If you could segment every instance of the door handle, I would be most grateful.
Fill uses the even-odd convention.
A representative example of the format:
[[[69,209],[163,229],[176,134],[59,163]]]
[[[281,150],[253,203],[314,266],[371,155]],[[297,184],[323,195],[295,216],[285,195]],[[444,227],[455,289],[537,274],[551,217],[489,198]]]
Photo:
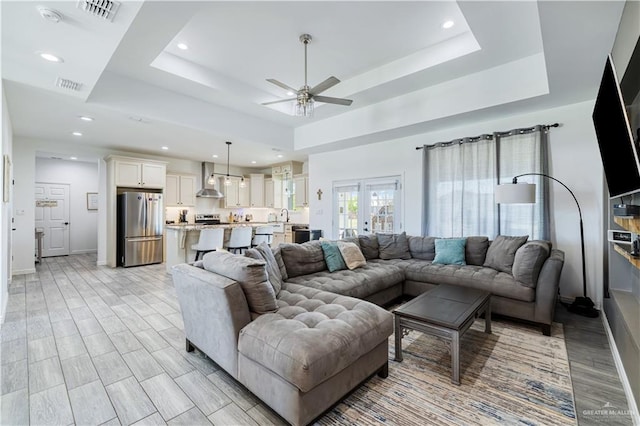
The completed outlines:
[[[66,225],[69,225],[69,222],[65,222],[62,224]]]

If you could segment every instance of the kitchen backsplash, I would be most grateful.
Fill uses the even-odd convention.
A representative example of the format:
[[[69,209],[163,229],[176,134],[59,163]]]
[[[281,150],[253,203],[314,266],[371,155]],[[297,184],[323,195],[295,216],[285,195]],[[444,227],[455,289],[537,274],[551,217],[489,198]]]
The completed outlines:
[[[286,220],[284,216],[280,216],[281,209],[259,208],[245,208],[229,209],[206,206],[202,206],[200,202],[198,206],[192,207],[165,207],[165,220],[178,222],[179,216],[181,210],[188,210],[187,218],[189,223],[193,223],[195,219],[195,214],[200,213],[219,213],[222,222],[227,222],[230,214],[238,215],[245,218],[247,214],[252,215],[252,222],[267,222],[270,213],[276,214],[278,221],[282,221]],[[289,210],[290,222],[297,223],[309,223],[309,208],[302,208],[301,210]],[[209,202],[214,200],[205,200]]]

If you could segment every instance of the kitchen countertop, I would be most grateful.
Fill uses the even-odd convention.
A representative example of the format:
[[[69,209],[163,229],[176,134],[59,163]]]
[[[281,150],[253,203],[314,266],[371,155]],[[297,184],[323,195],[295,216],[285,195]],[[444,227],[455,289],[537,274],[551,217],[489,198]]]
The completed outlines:
[[[265,225],[274,225],[284,223],[285,225],[306,226],[310,224],[287,222],[235,222],[233,223],[222,223],[214,225],[199,224],[193,223],[186,223],[166,224],[164,228],[171,230],[184,230],[189,231],[216,228],[230,228],[238,226],[250,226],[255,227]]]

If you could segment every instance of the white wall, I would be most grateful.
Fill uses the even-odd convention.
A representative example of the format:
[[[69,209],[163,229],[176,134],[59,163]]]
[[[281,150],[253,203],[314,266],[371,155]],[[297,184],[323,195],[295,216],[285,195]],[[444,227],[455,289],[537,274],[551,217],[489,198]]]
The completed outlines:
[[[41,183],[69,184],[70,190],[70,224],[69,228],[70,236],[70,254],[96,252],[98,244],[98,210],[87,210],[87,192],[98,192],[99,179],[97,162],[90,162],[52,159],[48,158],[36,158],[36,168],[35,181]]]
[[[314,194],[321,188],[324,194],[321,201],[311,196],[309,212],[311,227],[323,230],[325,236],[332,237],[332,182],[339,180],[395,175],[403,175],[403,216],[404,230],[411,235],[418,235],[422,232],[421,217],[423,187],[422,182],[422,152],[415,150],[416,146],[497,131],[540,124],[560,123],[561,127],[552,129],[550,133],[550,174],[565,183],[575,194],[581,206],[584,220],[588,291],[599,307],[602,300],[603,255],[602,216],[603,173],[591,117],[594,102],[590,101],[558,108],[484,122],[479,122],[420,135],[337,151],[310,155],[309,162],[310,193]],[[560,290],[562,297],[571,298],[582,294],[581,262],[579,225],[577,208],[569,193],[563,187],[551,184],[552,244],[565,252],[565,263],[561,277]]]
[[[12,252],[11,248],[12,232],[11,216],[13,195],[8,203],[0,199],[0,303],[0,325],[4,320],[4,316],[8,299],[8,285],[11,280],[11,260]],[[3,162],[4,156],[5,155],[12,159],[12,128],[2,84],[0,82],[0,91],[2,95],[2,115],[1,152],[0,161]],[[0,187],[0,194],[4,185],[4,172],[2,163],[0,163],[0,170],[2,170],[2,187]],[[12,184],[9,191],[13,191]]]

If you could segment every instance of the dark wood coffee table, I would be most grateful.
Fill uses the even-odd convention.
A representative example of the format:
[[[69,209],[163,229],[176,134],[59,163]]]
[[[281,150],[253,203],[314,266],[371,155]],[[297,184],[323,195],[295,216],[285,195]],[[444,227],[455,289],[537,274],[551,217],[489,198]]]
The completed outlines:
[[[409,329],[440,337],[450,342],[451,348],[452,382],[460,385],[460,338],[469,328],[473,323],[476,317],[484,312],[485,316],[485,332],[491,334],[491,294],[485,291],[459,286],[442,284],[418,296],[405,304],[394,310],[395,320],[395,360],[401,362],[403,358],[402,353],[402,329]]]

